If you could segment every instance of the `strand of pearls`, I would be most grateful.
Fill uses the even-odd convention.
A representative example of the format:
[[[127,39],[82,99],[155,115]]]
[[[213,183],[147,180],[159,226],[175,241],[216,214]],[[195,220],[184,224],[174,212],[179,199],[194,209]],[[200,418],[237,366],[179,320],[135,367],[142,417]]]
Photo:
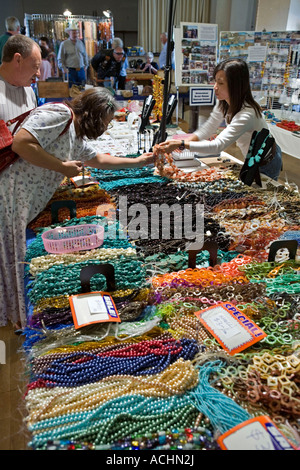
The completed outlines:
[[[150,377],[137,377],[124,375],[107,377],[98,382],[81,386],[74,388],[68,387],[60,389],[58,388],[37,388],[29,390],[26,396],[26,403],[29,414],[26,420],[30,426],[37,421],[51,418],[76,411],[85,411],[96,407],[108,400],[129,394],[139,394],[150,397],[164,397],[183,394],[188,390],[194,388],[198,382],[198,375],[196,370],[192,365],[190,361],[185,361],[181,358],[168,367],[161,373]]]
[[[96,260],[104,262],[114,259],[118,259],[122,257],[128,258],[137,259],[137,254],[135,248],[100,248],[82,252],[81,253],[57,254],[53,254],[37,257],[32,259],[30,265],[29,270],[32,275],[35,276],[40,273],[47,270],[55,265],[68,265],[89,260]]]
[[[195,341],[183,338],[172,345],[166,347],[161,350],[162,354],[149,353],[146,351],[146,355],[118,357],[111,356],[105,357],[84,351],[70,354],[65,357],[54,359],[44,371],[34,374],[33,380],[39,382],[41,379],[45,385],[50,387],[57,386],[61,387],[68,386],[74,387],[98,381],[110,375],[120,375],[127,374],[139,376],[142,375],[152,375],[161,372],[180,357],[186,360],[191,360],[198,351],[198,347]]]
[[[192,427],[198,415],[198,411],[190,404],[186,395],[163,398],[147,397],[129,394],[110,400],[95,408],[87,411],[72,413],[61,416],[40,421],[34,424],[29,428],[33,435],[33,439],[30,445],[34,447],[40,447],[50,440],[67,438],[77,440],[84,440],[98,444],[104,444],[114,442],[120,438],[139,433],[156,432],[160,430],[172,429],[174,427]]]

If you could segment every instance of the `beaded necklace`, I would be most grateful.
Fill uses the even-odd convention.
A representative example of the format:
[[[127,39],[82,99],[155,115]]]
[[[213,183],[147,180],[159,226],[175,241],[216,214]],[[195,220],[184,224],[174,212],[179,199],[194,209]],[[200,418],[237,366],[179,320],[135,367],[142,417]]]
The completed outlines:
[[[113,191],[115,188],[119,188],[124,186],[133,185],[147,184],[156,183],[165,184],[169,181],[167,179],[153,174],[153,168],[131,168],[120,170],[103,170],[91,169],[91,175],[98,180],[101,188],[109,192]]]
[[[73,264],[79,262],[83,262],[87,260],[97,260],[103,262],[124,257],[133,259],[137,259],[137,254],[135,248],[100,248],[78,253],[60,254],[58,255],[52,254],[35,258],[31,260],[29,271],[33,276],[35,276],[43,271],[44,271],[55,265],[61,264],[66,265]]]
[[[97,215],[97,209],[99,205],[108,204],[112,204],[110,198],[107,196],[99,199],[87,200],[75,200],[76,204],[76,214],[78,218]],[[38,231],[40,228],[50,226],[52,222],[52,217],[51,208],[47,208],[42,212],[28,225],[31,230]],[[65,208],[61,208],[58,212],[58,219],[60,223],[68,219],[72,220],[70,217],[70,211]]]
[[[69,440],[49,441],[41,450],[107,450],[121,451],[128,450],[181,450],[220,450],[219,446],[214,440],[212,427],[210,425],[209,420],[200,413],[196,420],[200,425],[196,425],[192,428],[177,428],[174,430],[166,430],[158,432],[130,436],[108,444],[98,445],[94,445],[90,443]]]
[[[54,265],[46,271],[41,272],[32,283],[30,292],[28,294],[30,301],[34,304],[39,300],[43,298],[52,297],[60,295],[73,295],[81,292],[81,288],[80,273],[83,267],[91,265],[102,264],[97,260],[87,260],[87,261],[66,266],[62,265]],[[118,259],[110,260],[110,264],[114,265],[116,286],[119,289],[141,288],[147,286],[146,278],[146,274],[143,266],[141,262],[137,260],[123,258],[125,259]],[[106,282],[102,275],[95,275],[91,280],[91,291],[105,291],[106,287]]]
[[[173,397],[165,399],[159,398],[146,398],[139,395],[129,395],[110,401],[94,410],[77,414],[76,413],[62,417],[42,421],[30,427],[33,437],[30,445],[34,447],[42,447],[48,440],[65,438],[77,440],[83,440],[94,443],[96,445],[110,443],[134,434],[148,433],[180,427],[192,427],[198,414],[197,410],[187,402],[186,397]]]
[[[48,439],[60,439],[66,437],[77,440],[85,439],[96,444],[109,443],[131,435],[135,432],[155,432],[167,429],[173,426],[181,427],[183,423],[185,428],[192,417],[193,423],[201,410],[205,409],[205,414],[210,420],[215,429],[219,429],[223,432],[250,418],[249,414],[237,405],[232,400],[216,391],[209,383],[209,377],[219,369],[222,364],[209,364],[200,370],[198,386],[190,392],[182,396],[173,396],[169,398],[147,398],[137,395],[124,396],[108,401],[103,405],[86,412],[74,413],[59,417],[42,420],[29,427],[34,437],[31,445],[42,446]]]
[[[124,375],[128,374],[133,375],[151,375],[159,373],[176,360],[181,357],[186,360],[192,359],[196,353],[198,349],[197,345],[195,341],[182,338],[176,345],[175,351],[167,347],[166,353],[162,355],[158,358],[153,352],[144,355],[119,357],[109,356],[104,357],[95,354],[83,352],[77,352],[63,358],[54,359],[44,371],[33,375],[34,382],[42,380],[46,386],[72,387],[101,380],[103,378],[112,375]]]
[[[218,392],[210,383],[210,376],[216,374],[222,365],[221,361],[214,362],[203,364],[199,370],[199,383],[196,389],[188,393],[189,398],[190,400],[198,410],[205,414],[209,419],[214,428],[219,430],[219,432],[224,433],[238,424],[249,419],[251,415],[238,405],[230,398]]]
[[[89,408],[96,407],[108,400],[131,393],[136,394],[142,394],[143,396],[164,397],[175,395],[180,395],[186,391],[196,386],[198,382],[198,375],[196,370],[189,361],[179,359],[166,368],[162,373],[151,376],[138,377],[122,375],[109,376],[97,382],[73,388],[56,388],[42,387],[30,388],[26,395],[26,404],[30,414],[26,420],[30,425],[39,420],[46,419],[76,411],[83,411]]]
[[[191,268],[182,271],[171,273],[167,273],[161,276],[154,277],[151,281],[154,288],[169,286],[173,287],[174,285],[191,287],[195,286],[203,288],[213,285],[220,285],[229,281],[242,284],[249,281],[242,275],[236,275],[234,272],[233,275],[224,273],[217,268],[208,267],[208,268],[191,269]]]

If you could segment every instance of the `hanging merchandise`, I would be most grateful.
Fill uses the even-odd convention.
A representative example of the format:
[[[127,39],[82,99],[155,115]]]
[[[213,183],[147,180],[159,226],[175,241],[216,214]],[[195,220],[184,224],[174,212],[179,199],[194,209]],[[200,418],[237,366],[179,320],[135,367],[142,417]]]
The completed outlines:
[[[63,15],[25,14],[25,20],[26,34],[33,39],[38,41],[41,36],[47,36],[52,43],[53,49],[57,52],[61,42],[66,39],[66,35],[65,31],[70,23],[75,23],[79,29],[79,38],[84,42],[88,56],[91,58],[97,53],[99,48],[110,46],[114,36],[114,31],[113,18],[97,17],[81,15],[71,15],[67,17]]]

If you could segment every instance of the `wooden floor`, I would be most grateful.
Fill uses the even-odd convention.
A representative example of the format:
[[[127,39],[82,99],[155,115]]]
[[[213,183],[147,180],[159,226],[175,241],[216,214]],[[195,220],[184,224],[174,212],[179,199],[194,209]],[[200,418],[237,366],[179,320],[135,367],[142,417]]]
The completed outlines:
[[[28,450],[27,444],[30,439],[23,421],[25,414],[24,403],[22,398],[28,381],[25,376],[23,361],[24,355],[21,351],[22,345],[22,337],[15,334],[14,330],[12,326],[7,326],[0,329],[0,340],[5,344],[5,359],[1,352],[0,377],[0,450]]]

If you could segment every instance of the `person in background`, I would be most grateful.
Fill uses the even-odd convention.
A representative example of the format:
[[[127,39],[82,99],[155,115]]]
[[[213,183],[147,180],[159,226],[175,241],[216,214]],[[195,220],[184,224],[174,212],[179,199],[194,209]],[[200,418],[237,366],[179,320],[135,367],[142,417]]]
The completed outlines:
[[[40,77],[41,53],[39,45],[29,37],[21,35],[12,35],[5,44],[3,50],[3,60],[0,66],[0,118],[6,122],[37,106],[36,96],[31,86]]]
[[[125,60],[125,55],[123,47],[118,46],[113,49],[100,51],[91,59],[91,64],[93,68],[97,74],[97,83],[99,86],[110,87],[114,89],[118,89],[118,85],[120,80],[122,67]]]
[[[48,53],[47,58],[51,66],[51,77],[57,77],[59,76],[59,72],[58,68],[57,59],[55,52],[51,49],[49,40],[46,36],[42,36],[39,40],[39,45],[42,46],[47,49]]]
[[[118,157],[99,153],[95,144],[96,139],[105,132],[118,106],[110,92],[102,87],[95,87],[80,93],[74,100],[61,103],[48,103],[34,109],[15,136],[12,148],[20,157],[17,161],[0,174],[0,326],[4,326],[10,321],[14,323],[20,322],[23,329],[26,325],[26,313],[24,295],[24,260],[26,252],[26,227],[45,207],[65,177],[76,177],[82,170],[84,161],[91,167],[103,169],[115,169],[141,167],[154,162],[153,153],[146,153],[135,158]]]
[[[236,143],[245,157],[247,155],[252,135],[254,131],[258,132],[265,128],[268,129],[267,124],[262,115],[261,109],[258,103],[253,98],[250,86],[249,71],[247,63],[241,59],[227,59],[216,66],[214,72],[215,83],[214,88],[217,102],[209,118],[201,127],[188,138],[181,141],[170,140],[159,144],[159,147],[167,153],[170,153],[178,149],[183,150],[185,148],[200,155],[216,155],[231,145]],[[282,167],[282,159],[280,146],[276,145],[272,161],[264,166],[260,167],[260,172],[275,180],[277,180]],[[214,140],[209,140],[212,135],[214,135],[225,119],[226,127]]]
[[[39,80],[41,81],[45,81],[48,78],[52,76],[51,65],[49,61],[48,60],[48,51],[44,46],[40,46],[41,50],[42,62],[41,61],[40,72],[40,76]]]
[[[118,83],[118,89],[123,90],[125,89],[125,86],[127,74],[127,70],[129,66],[127,55],[127,50],[124,46],[123,42],[121,38],[115,37],[112,43],[112,49],[115,49],[116,47],[120,47],[124,49],[124,54],[123,59],[121,63],[121,69],[119,78]]]
[[[18,18],[17,18],[13,16],[5,18],[5,22],[6,32],[2,35],[0,37],[0,65],[2,61],[2,53],[4,45],[11,36],[18,34],[20,34],[20,31],[21,27]]]
[[[158,63],[154,62],[153,63],[154,55],[152,52],[149,52],[145,55],[146,59],[146,63],[143,63],[141,67],[142,72],[149,73],[156,75],[159,69]]]
[[[162,48],[161,52],[159,56],[159,67],[160,69],[164,69],[166,65],[167,59],[167,54],[168,38],[168,34],[167,32],[163,32],[160,36],[161,44],[162,44]],[[173,71],[175,68],[175,56],[174,49],[171,54],[171,64]]]
[[[79,30],[78,26],[75,22],[71,22],[66,31],[69,35],[69,38],[62,42],[59,49],[57,60],[58,60],[58,65],[64,74],[68,74],[69,86],[75,85],[80,86],[84,86],[86,82],[86,74],[89,63],[88,57],[84,43],[79,38]]]

